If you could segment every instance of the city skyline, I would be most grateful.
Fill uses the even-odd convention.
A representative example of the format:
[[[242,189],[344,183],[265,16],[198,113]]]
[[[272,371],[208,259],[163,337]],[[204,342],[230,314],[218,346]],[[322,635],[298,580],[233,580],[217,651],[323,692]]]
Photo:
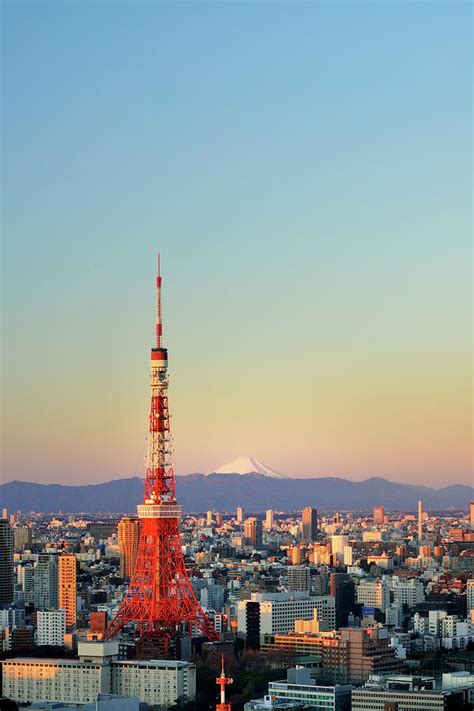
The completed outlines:
[[[212,28],[206,5],[115,5],[113,15],[107,5],[9,4],[2,6],[5,28],[4,108],[3,411],[3,478],[37,482],[90,483],[143,474],[148,393],[147,352],[153,341],[153,278],[157,248],[163,253],[164,341],[170,352],[170,402],[177,474],[211,470],[241,455],[255,457],[291,477],[336,476],[358,480],[373,476],[440,487],[452,483],[472,484],[470,346],[470,9],[467,5],[345,6],[345,13],[329,5],[274,6],[212,5]]]

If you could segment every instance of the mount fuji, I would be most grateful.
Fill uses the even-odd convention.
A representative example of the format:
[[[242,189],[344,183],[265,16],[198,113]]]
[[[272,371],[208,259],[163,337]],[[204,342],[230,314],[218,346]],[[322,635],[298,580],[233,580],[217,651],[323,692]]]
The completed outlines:
[[[258,474],[275,479],[282,479],[286,477],[272,469],[255,458],[247,457],[240,457],[208,473],[211,474],[237,474],[241,475],[252,474]]]

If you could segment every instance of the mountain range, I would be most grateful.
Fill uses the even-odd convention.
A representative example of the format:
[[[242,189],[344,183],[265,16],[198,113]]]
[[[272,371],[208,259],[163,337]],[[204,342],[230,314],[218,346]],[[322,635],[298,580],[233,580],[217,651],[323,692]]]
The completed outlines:
[[[261,512],[269,508],[279,511],[299,510],[309,505],[321,510],[345,510],[368,511],[375,505],[383,504],[387,510],[415,511],[418,499],[422,501],[424,509],[439,510],[452,508],[467,509],[470,501],[474,499],[474,487],[455,484],[439,489],[429,487],[396,483],[377,477],[358,482],[335,477],[297,479],[293,478],[275,478],[267,474],[251,473],[233,473],[192,474],[176,478],[177,499],[186,512],[203,512],[210,510],[232,512],[239,504],[248,512]],[[11,510],[32,511],[48,513],[96,513],[103,512],[126,513],[134,512],[143,495],[143,479],[134,477],[91,485],[38,484],[29,482],[13,481],[0,485],[0,506]]]

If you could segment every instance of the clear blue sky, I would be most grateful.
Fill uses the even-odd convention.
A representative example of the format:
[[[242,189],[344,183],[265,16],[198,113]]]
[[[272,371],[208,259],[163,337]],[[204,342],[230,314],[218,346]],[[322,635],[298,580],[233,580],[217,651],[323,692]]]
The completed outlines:
[[[170,349],[171,396],[177,472],[206,471],[238,456],[254,456],[289,475],[385,476],[395,480],[441,484],[471,481],[471,59],[471,4],[456,2],[166,2],[40,2],[3,2],[3,477],[43,481],[99,481],[141,472],[147,419],[148,349],[152,344],[155,255],[159,248],[163,256],[166,342]]]

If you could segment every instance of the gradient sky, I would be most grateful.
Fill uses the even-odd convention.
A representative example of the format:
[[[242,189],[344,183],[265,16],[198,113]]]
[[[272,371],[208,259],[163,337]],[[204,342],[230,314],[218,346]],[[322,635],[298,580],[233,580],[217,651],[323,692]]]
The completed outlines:
[[[147,423],[149,350],[153,340],[155,253],[161,249],[164,280],[165,341],[170,351],[170,401],[177,473],[208,471],[238,456],[253,456],[290,476],[337,475],[355,479],[376,475],[398,481],[438,486],[472,481],[471,296],[471,4],[462,2],[56,2],[3,2],[3,349],[3,479],[72,483],[101,481],[142,473]]]

